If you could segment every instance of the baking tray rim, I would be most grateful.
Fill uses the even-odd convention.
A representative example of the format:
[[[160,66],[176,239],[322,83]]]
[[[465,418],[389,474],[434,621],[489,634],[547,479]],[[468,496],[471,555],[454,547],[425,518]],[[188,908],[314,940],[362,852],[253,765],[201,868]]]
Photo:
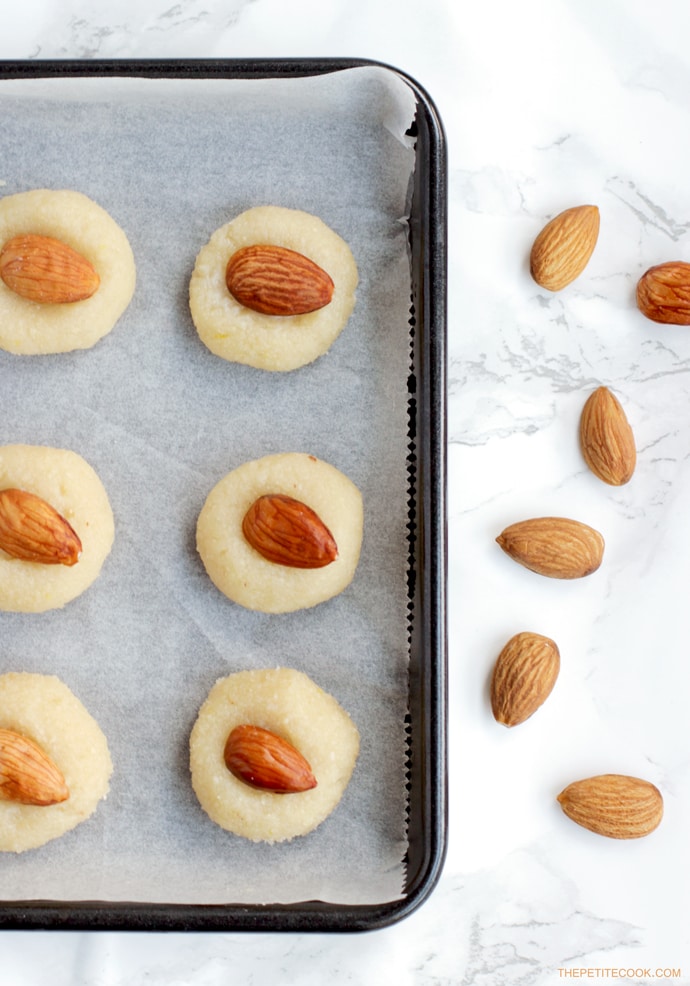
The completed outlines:
[[[417,149],[410,234],[415,325],[413,335],[414,357],[410,391],[410,414],[417,475],[415,529],[415,609],[422,615],[412,623],[416,641],[411,647],[411,677],[416,677],[421,701],[410,725],[411,739],[422,744],[423,757],[412,756],[410,794],[417,788],[421,800],[411,803],[418,829],[409,839],[406,888],[403,897],[389,902],[356,905],[307,900],[289,904],[198,904],[113,901],[0,901],[0,929],[156,931],[227,931],[360,932],[384,928],[410,915],[431,895],[441,875],[447,850],[447,692],[446,401],[447,233],[446,139],[441,118],[431,96],[415,78],[399,68],[373,58],[219,58],[0,60],[0,80],[61,77],[217,78],[235,79],[307,77],[369,66],[392,72],[414,91],[417,109],[414,135]]]

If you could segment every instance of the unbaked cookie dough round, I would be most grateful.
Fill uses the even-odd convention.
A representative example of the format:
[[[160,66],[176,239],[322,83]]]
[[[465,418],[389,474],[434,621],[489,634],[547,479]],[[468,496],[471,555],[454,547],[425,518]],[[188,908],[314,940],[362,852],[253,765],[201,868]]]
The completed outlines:
[[[333,466],[306,453],[279,453],[245,463],[225,476],[210,492],[200,513],[197,524],[197,548],[209,576],[218,589],[233,601],[249,609],[272,613],[283,613],[314,606],[342,592],[352,580],[359,560],[363,530],[363,507],[361,494],[352,481]],[[287,495],[305,504],[314,511],[332,534],[339,551],[335,560],[321,568],[304,569],[276,563],[262,556],[246,539],[242,530],[243,517],[258,498],[270,494]]]
[[[82,551],[76,564],[70,566],[29,561],[13,557],[0,548],[0,610],[19,612],[40,612],[61,607],[84,592],[98,576],[114,541],[114,520],[107,494],[96,472],[83,458],[73,451],[42,446],[10,445],[0,447],[0,489],[19,489],[41,497],[66,519],[81,540]]]
[[[100,277],[100,286],[89,299],[62,304],[47,304],[27,300],[13,291],[0,279],[0,348],[15,354],[29,355],[62,353],[91,347],[111,330],[129,304],[134,292],[136,276],[134,256],[125,233],[104,209],[85,195],[76,191],[37,189],[0,198],[0,247],[19,234],[33,234],[55,238],[73,248],[93,265]]]
[[[333,697],[325,692],[303,672],[286,668],[237,672],[216,682],[202,706],[190,737],[190,764],[192,785],[202,807],[213,821],[224,829],[253,841],[282,842],[311,832],[332,812],[341,799],[351,777],[359,751],[359,733],[351,718]],[[229,733],[238,725],[253,725],[269,730],[292,744],[308,762],[317,781],[316,787],[296,794],[278,794],[251,787],[231,774],[224,762],[224,748]]]
[[[61,680],[54,676],[23,672],[11,672],[0,676],[0,728],[12,730],[35,742],[56,765],[64,776],[70,796],[61,803],[44,806],[22,804],[0,797],[0,851],[17,853],[40,846],[62,835],[92,815],[101,799],[107,795],[113,767],[106,739],[97,723],[79,700]]]
[[[216,231],[198,254],[190,283],[189,295],[191,314],[200,338],[214,354],[224,359],[271,371],[288,371],[310,363],[328,350],[344,327],[354,308],[358,274],[356,264],[349,246],[319,218],[302,211],[274,206],[259,206],[246,211]],[[291,249],[310,259],[329,274],[335,285],[331,302],[319,310],[300,315],[280,316],[262,314],[240,305],[226,288],[225,273],[229,259],[240,248],[257,244],[267,244]]]

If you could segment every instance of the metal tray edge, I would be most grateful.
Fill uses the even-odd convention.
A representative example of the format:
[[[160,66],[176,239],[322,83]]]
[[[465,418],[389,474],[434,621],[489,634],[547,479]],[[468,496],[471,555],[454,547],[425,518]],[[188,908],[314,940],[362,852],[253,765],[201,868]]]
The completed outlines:
[[[388,903],[369,905],[343,905],[313,901],[284,905],[196,905],[98,901],[30,901],[0,902],[0,930],[222,931],[362,932],[384,928],[407,917],[426,901],[440,878],[447,850],[447,628],[446,604],[447,562],[446,454],[447,154],[444,127],[432,98],[411,75],[387,63],[365,58],[223,59],[0,60],[0,79],[69,76],[132,76],[158,78],[234,78],[303,77],[367,66],[390,70],[410,86],[417,99],[417,155],[411,236],[415,296],[415,385],[417,468],[423,478],[417,510],[421,565],[416,590],[420,617],[415,624],[420,660],[414,671],[422,699],[414,726],[421,731],[422,758],[413,766],[422,792],[415,822],[422,827],[409,863],[405,897]]]

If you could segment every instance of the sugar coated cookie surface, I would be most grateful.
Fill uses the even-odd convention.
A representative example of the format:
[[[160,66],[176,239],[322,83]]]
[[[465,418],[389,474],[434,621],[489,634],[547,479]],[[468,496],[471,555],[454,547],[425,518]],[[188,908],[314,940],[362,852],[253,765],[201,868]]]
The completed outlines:
[[[67,785],[69,796],[63,802],[48,805],[22,804],[0,796],[0,851],[19,852],[38,847],[72,829],[94,812],[100,800],[106,796],[113,767],[106,739],[97,723],[68,687],[56,677],[40,674],[11,672],[0,676],[0,728],[18,733],[37,744],[59,769]]]
[[[216,231],[198,255],[190,283],[190,310],[200,338],[214,354],[224,359],[271,371],[289,371],[313,361],[327,351],[340,333],[353,311],[358,275],[355,261],[348,245],[320,219],[302,211],[274,206],[260,206],[248,210]],[[333,299],[324,308],[304,314],[286,316],[263,314],[245,307],[236,301],[227,289],[225,277],[228,261],[239,249],[258,244],[269,244],[296,251],[315,263],[328,274],[334,283]]]
[[[52,506],[72,527],[81,541],[82,549],[77,562],[70,566],[29,561],[10,555],[0,548],[0,610],[22,612],[39,612],[61,607],[84,592],[96,579],[111,548],[114,537],[114,520],[107,494],[96,472],[83,458],[73,451],[40,446],[10,445],[0,447],[0,490],[19,489],[36,495]]]
[[[29,300],[16,293],[0,279],[0,347],[12,353],[29,355],[67,352],[91,347],[111,330],[128,305],[134,292],[136,275],[134,258],[126,234],[104,209],[88,197],[76,191],[39,189],[3,197],[0,201],[0,249],[15,236],[30,234],[56,239],[75,250],[94,266],[101,283],[92,297],[69,303],[42,303]]]
[[[306,453],[280,453],[247,462],[228,474],[211,490],[200,513],[197,524],[197,548],[209,576],[218,589],[233,601],[249,609],[273,613],[288,612],[316,605],[340,593],[352,580],[359,560],[363,528],[363,508],[361,494],[353,482],[333,466]],[[263,556],[247,540],[243,532],[243,519],[256,499],[269,494],[286,495],[306,505],[315,512],[331,533],[337,546],[337,558],[321,568],[299,568],[277,563]]]
[[[219,680],[212,688],[200,711],[190,737],[190,762],[192,785],[202,807],[213,821],[224,829],[254,841],[280,842],[311,832],[334,810],[350,780],[359,751],[359,734],[350,717],[332,696],[326,693],[305,674],[292,668],[241,671]],[[316,787],[294,794],[279,794],[256,789],[231,774],[224,762],[225,743],[230,732],[238,725],[254,725],[270,731],[288,741],[308,762],[317,781]]]

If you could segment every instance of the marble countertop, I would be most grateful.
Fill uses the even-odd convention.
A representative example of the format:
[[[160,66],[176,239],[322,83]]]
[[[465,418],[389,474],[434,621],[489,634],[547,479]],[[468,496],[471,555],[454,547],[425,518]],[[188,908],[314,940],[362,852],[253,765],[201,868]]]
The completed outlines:
[[[690,329],[649,322],[635,308],[635,286],[644,269],[667,260],[689,260],[690,62],[687,57],[690,9],[683,0],[526,0],[522,3],[386,0],[231,0],[220,3],[113,0],[104,12],[84,1],[25,0],[2,29],[0,59],[353,56],[393,64],[418,80],[434,99],[446,128],[449,156],[448,470],[449,476],[449,842],[445,869],[431,897],[407,919],[388,928],[360,935],[292,934],[160,934],[1,932],[0,986],[43,983],[48,967],[52,986],[127,984],[210,986],[227,982],[456,984],[546,986],[570,979],[690,982],[690,756],[687,735],[686,586],[690,540],[684,497],[690,493]],[[659,828],[645,839],[617,842],[576,827],[560,810],[555,796],[572,779],[604,772],[635,774],[654,782],[664,794],[665,816]],[[607,540],[604,564],[585,580],[549,581],[514,564],[495,544],[496,535],[511,522],[546,514],[575,517],[601,530]],[[522,629],[550,635],[561,648],[561,674],[551,697],[532,719],[510,731],[491,718],[487,684],[496,656],[508,638]],[[586,203],[599,205],[602,228],[595,253],[581,278],[558,294],[547,293],[530,279],[530,246],[544,222],[565,208]],[[637,470],[628,486],[608,488],[588,471],[577,444],[578,421],[585,398],[600,384],[615,390],[635,431]]]

